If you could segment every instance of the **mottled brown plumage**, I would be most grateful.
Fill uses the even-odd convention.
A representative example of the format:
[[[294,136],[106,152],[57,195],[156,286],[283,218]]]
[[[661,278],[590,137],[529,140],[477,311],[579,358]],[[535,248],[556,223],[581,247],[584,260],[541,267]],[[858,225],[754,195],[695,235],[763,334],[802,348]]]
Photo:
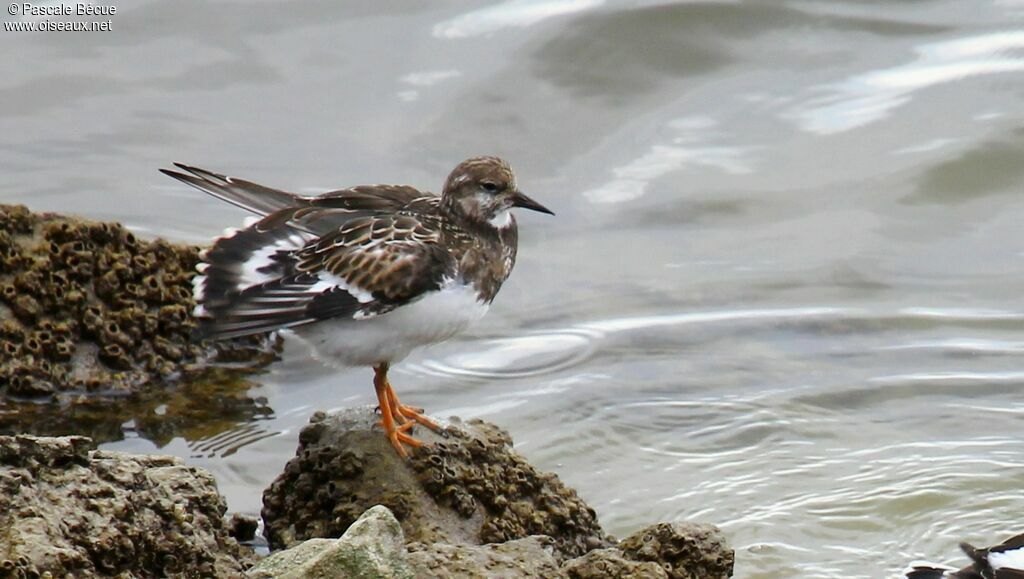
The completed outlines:
[[[346,364],[371,364],[378,370],[378,395],[385,412],[385,427],[400,453],[404,451],[398,441],[410,444],[412,439],[393,426],[413,419],[426,424],[425,419],[399,404],[385,377],[388,364],[405,356],[412,347],[449,338],[486,310],[515,265],[518,229],[510,210],[517,207],[552,213],[518,190],[510,165],[495,157],[476,157],[459,164],[448,177],[440,195],[398,185],[355,186],[312,197],[296,195],[189,166],[177,165],[184,172],[164,170],[167,175],[262,216],[241,230],[227,232],[207,251],[195,282],[196,314],[204,337],[232,337],[287,328],[303,331],[318,348]]]

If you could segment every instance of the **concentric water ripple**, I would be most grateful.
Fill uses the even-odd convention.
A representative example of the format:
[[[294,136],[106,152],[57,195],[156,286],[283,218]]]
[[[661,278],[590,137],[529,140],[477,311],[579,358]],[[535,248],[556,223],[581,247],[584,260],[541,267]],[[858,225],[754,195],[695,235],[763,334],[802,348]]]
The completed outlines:
[[[529,454],[573,472],[591,472],[601,484],[574,479],[586,496],[613,513],[622,504],[645,504],[628,515],[604,518],[612,531],[625,532],[648,517],[716,520],[737,539],[746,559],[743,577],[777,577],[787,557],[804,556],[804,545],[815,544],[816,569],[799,572],[800,577],[831,577],[849,566],[831,562],[885,555],[886,568],[853,576],[888,576],[921,554],[920,544],[951,544],[965,538],[963,529],[983,534],[999,530],[999,523],[984,516],[999,505],[1021,505],[1015,489],[1024,483],[1024,448],[1013,435],[1023,426],[1024,404],[1016,400],[1024,379],[1018,358],[1022,332],[1019,312],[948,308],[879,308],[816,307],[698,312],[616,318],[579,324],[589,340],[588,356],[512,388],[476,390],[480,405],[464,407],[508,416],[527,415],[544,434],[520,440]],[[963,497],[971,493],[983,507],[966,510]],[[983,421],[994,436],[978,436],[976,422]],[[693,374],[719,382],[713,392]],[[914,528],[914,533],[893,537],[893,528]],[[874,537],[878,546],[864,547],[863,537]],[[677,376],[666,375],[662,368],[676,368]],[[555,422],[538,413],[560,417]]]
[[[431,358],[409,368],[412,372],[419,371],[431,374],[495,379],[508,378],[521,378],[559,371],[582,363],[593,353],[598,334],[581,330],[556,330],[511,338],[493,339],[470,345],[457,352],[438,358]]]

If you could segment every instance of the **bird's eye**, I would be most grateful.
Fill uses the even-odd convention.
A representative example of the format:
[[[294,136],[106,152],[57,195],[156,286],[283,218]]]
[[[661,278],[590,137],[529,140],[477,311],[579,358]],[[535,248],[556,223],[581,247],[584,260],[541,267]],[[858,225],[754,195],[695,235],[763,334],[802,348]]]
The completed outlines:
[[[498,188],[497,184],[493,182],[488,181],[482,183],[482,188],[486,191],[492,193],[497,192]]]

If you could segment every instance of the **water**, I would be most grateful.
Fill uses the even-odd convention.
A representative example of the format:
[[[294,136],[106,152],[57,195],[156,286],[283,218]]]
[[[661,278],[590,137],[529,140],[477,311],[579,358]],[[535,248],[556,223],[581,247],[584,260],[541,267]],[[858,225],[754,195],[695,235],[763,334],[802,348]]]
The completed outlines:
[[[556,471],[597,509],[606,528],[621,537],[653,521],[693,519],[718,523],[737,549],[737,577],[892,577],[912,558],[961,563],[955,544],[964,539],[989,544],[1017,532],[1024,503],[1024,404],[1018,395],[1024,382],[1024,203],[1024,4],[1016,1],[618,2],[595,0],[514,0],[410,5],[404,2],[120,3],[109,33],[3,33],[0,37],[1,200],[124,222],[140,233],[198,244],[244,218],[241,211],[166,179],[155,170],[177,160],[304,192],[384,180],[437,188],[456,161],[481,153],[510,158],[523,188],[559,216],[522,215],[519,264],[485,320],[460,339],[414,355],[393,375],[402,399],[440,414],[485,417],[506,426],[535,465]],[[125,438],[105,448],[175,454],[214,472],[234,511],[258,512],[261,492],[295,450],[297,431],[314,410],[374,402],[368,369],[337,372],[313,362],[298,343],[286,343],[282,362],[225,390],[220,419],[205,419],[187,390],[118,418]]]

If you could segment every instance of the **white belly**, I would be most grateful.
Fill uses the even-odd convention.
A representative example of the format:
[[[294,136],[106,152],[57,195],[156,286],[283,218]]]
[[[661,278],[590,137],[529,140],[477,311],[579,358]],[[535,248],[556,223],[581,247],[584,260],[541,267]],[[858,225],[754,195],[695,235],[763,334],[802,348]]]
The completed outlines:
[[[319,359],[331,365],[358,366],[397,362],[406,357],[414,348],[446,340],[461,332],[484,315],[488,309],[488,304],[477,301],[477,291],[471,286],[452,284],[386,314],[361,320],[329,320],[295,328],[294,333],[311,345]]]

